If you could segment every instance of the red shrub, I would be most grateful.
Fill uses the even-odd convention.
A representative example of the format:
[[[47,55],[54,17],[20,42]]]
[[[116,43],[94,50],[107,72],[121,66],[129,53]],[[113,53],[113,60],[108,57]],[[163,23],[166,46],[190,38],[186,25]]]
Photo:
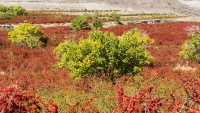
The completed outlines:
[[[7,88],[2,90],[1,91],[2,95],[0,97],[0,112],[5,113],[9,113],[13,112],[18,113],[23,113],[30,112],[39,113],[43,111],[45,111],[47,113],[57,113],[57,105],[53,103],[50,103],[46,105],[51,105],[50,108],[47,106],[44,107],[44,105],[40,98],[35,98],[34,96],[27,93],[25,93],[20,90],[16,88]]]

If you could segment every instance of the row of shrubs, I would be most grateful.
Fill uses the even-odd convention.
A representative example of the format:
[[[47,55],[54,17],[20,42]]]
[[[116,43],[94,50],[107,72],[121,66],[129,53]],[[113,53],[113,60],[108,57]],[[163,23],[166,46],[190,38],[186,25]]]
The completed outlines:
[[[71,28],[75,30],[81,30],[88,29],[90,27],[88,21],[87,21],[89,16],[87,15],[81,15],[77,16],[74,20],[72,20],[71,24]],[[102,27],[103,25],[103,20],[101,19],[102,15],[99,13],[95,13],[93,17],[93,21],[92,23],[93,27]],[[113,21],[118,22],[120,21],[120,15],[118,13],[114,12],[113,12],[109,14],[109,19]]]
[[[10,7],[6,6],[0,5],[0,19],[10,19],[14,16],[19,15],[27,15],[28,13],[23,7],[19,6],[8,6]]]

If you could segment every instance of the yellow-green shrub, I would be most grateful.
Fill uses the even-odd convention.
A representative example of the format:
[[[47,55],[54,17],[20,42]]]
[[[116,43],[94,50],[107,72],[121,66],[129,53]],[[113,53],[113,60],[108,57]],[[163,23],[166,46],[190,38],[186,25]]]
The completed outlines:
[[[133,75],[141,71],[141,67],[145,65],[149,64],[153,61],[153,57],[150,54],[145,48],[147,44],[148,44],[154,41],[148,37],[141,37],[138,29],[133,29],[130,31],[125,33],[121,36],[117,37],[112,33],[106,32],[104,33],[98,30],[92,30],[89,34],[89,38],[81,40],[78,44],[73,41],[66,41],[62,43],[55,49],[55,53],[58,60],[58,64],[60,68],[65,67],[69,70],[71,76],[76,79],[80,78],[84,76],[88,77],[91,76],[100,76],[104,75],[108,77],[113,83],[116,77],[115,75],[121,76],[124,75]]]
[[[43,35],[43,33],[40,29],[39,27],[35,27],[33,24],[27,23],[22,23],[14,30],[9,32],[8,34],[9,38],[13,43],[18,44],[25,44],[32,48],[40,45],[39,37]]]

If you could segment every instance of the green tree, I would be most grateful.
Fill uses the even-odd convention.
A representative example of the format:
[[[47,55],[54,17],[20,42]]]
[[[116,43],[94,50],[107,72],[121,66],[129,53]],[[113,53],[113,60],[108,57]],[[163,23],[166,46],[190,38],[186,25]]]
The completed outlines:
[[[33,24],[27,23],[21,23],[15,30],[8,32],[9,39],[14,43],[19,44],[25,44],[32,48],[40,45],[39,37],[43,35],[43,33],[40,29],[39,27],[35,27]]]
[[[120,21],[120,16],[117,12],[113,12],[109,14],[109,17],[110,19],[115,21],[118,22]]]
[[[89,37],[86,39],[82,39],[78,44],[74,41],[66,41],[60,44],[55,50],[56,57],[58,60],[58,65],[60,68],[65,67],[69,70],[70,74],[73,78],[78,79],[84,76],[86,77],[93,76],[100,76],[104,75],[114,83],[116,78],[124,75],[132,75],[136,74],[141,71],[142,66],[149,64],[153,61],[153,57],[150,54],[145,48],[146,45],[153,42],[153,40],[147,37],[141,37],[139,30],[135,29],[123,34],[122,36],[117,37],[112,33],[106,32],[104,33],[98,30],[93,30],[89,33]]]
[[[81,15],[77,16],[74,20],[72,20],[71,24],[71,28],[75,30],[82,30],[90,28],[89,27],[89,23],[87,22],[88,16],[86,15]]]
[[[197,61],[199,59],[200,49],[200,34],[193,36],[192,39],[186,40],[182,46],[182,49],[179,53],[179,55],[183,57],[185,59],[189,59],[193,61]]]

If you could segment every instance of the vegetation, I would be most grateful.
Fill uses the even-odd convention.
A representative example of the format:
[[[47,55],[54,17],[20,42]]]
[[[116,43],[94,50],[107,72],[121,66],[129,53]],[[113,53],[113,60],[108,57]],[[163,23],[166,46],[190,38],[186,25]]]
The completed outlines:
[[[0,94],[3,94],[0,97],[0,111],[4,113],[17,112],[23,113],[28,112],[40,113],[41,112],[57,113],[58,107],[52,102],[51,102],[47,104],[43,103],[41,99],[34,97],[34,96],[24,92],[19,89],[11,87],[10,88],[6,88],[1,91]],[[48,107],[50,106],[51,108]]]
[[[27,15],[28,13],[23,7],[19,6],[11,6],[8,8],[13,15]]]
[[[185,59],[189,59],[195,61],[197,61],[199,59],[200,51],[200,34],[196,35],[195,35],[191,38],[193,39],[186,40],[182,46],[182,50],[179,52],[179,56],[180,55]]]
[[[92,23],[93,27],[102,27],[103,25],[103,20],[101,18],[102,16],[103,15],[98,12],[95,12],[94,16],[93,17],[93,22]]]
[[[23,7],[19,6],[12,6],[8,7],[6,6],[0,5],[0,19],[10,19],[13,17],[11,16],[22,15],[27,15],[28,13],[27,12]]]
[[[93,27],[102,27],[103,25],[103,21],[99,19],[95,19],[92,24],[93,24]]]
[[[115,21],[118,22],[120,21],[120,16],[117,12],[113,12],[109,14],[109,17],[110,19]]]
[[[81,15],[77,16],[74,20],[71,21],[71,28],[74,30],[82,30],[90,28],[89,27],[89,23],[87,22],[88,16],[86,15]]]
[[[25,44],[30,47],[33,48],[40,45],[39,37],[43,35],[43,33],[40,29],[39,27],[36,27],[32,24],[28,23],[22,23],[14,30],[9,32],[8,35],[10,40],[14,43],[19,45],[21,44]]]
[[[146,45],[153,42],[153,40],[147,37],[141,37],[140,33],[138,29],[133,29],[130,31],[125,33],[121,36],[117,37],[114,34],[107,32],[104,33],[98,30],[94,30],[90,32],[88,38],[82,40],[77,44],[73,41],[66,41],[58,46],[55,50],[56,55],[58,60],[58,64],[60,68],[65,67],[69,70],[72,77],[77,79],[83,76],[87,77],[90,76],[102,76],[104,73],[114,84],[115,76],[116,74],[119,77],[123,75],[131,75],[136,74],[141,71],[141,67],[151,63],[153,59],[149,52],[145,48]]]
[[[191,113],[200,112],[200,67],[199,62],[192,62],[187,66],[182,66],[182,61],[178,55],[183,42],[191,37],[186,32],[186,28],[190,26],[200,26],[200,23],[194,22],[165,22],[158,24],[123,25],[117,25],[116,27],[99,29],[103,32],[93,30],[93,35],[88,36],[90,30],[73,31],[69,26],[57,26],[45,28],[41,28],[45,35],[43,37],[48,40],[45,50],[38,47],[32,49],[28,47],[26,43],[21,45],[11,44],[8,35],[9,29],[0,29],[0,112],[36,112],[37,109],[38,112],[59,113],[85,113],[89,112],[94,113],[114,113],[112,112],[123,113],[133,112],[140,113],[151,113],[155,112],[160,113],[167,113],[171,112],[176,113],[180,113],[184,112]],[[131,37],[125,34],[133,28],[141,29],[138,34],[142,37],[147,37],[146,33],[155,41],[153,45],[146,45],[149,43],[142,43],[145,47],[154,58],[152,65],[142,66],[141,72],[133,76],[126,76],[118,74],[115,74],[116,82],[115,80],[116,86],[106,79],[105,73],[102,71],[100,77],[96,73],[90,77],[81,75],[81,79],[77,80],[72,79],[68,70],[64,68],[57,68],[55,65],[57,59],[53,51],[54,51],[58,44],[65,41],[74,42],[74,44],[69,43],[69,46],[73,45],[75,50],[69,49],[64,51],[73,50],[69,53],[73,53],[81,43],[84,48],[84,51],[90,51],[97,53],[98,50],[93,49],[94,46],[104,49],[105,48],[97,45],[106,45],[106,51],[101,50],[104,53],[110,53],[109,55],[100,53],[104,56],[109,56],[111,63],[115,62],[112,58],[117,56],[122,55],[118,58],[126,58],[129,54],[132,59],[132,53],[121,51],[121,45],[119,50],[125,54],[121,54],[117,51],[115,52],[111,52],[111,50],[115,50],[112,45],[116,44],[109,41],[117,42],[118,48],[121,37]],[[1,20],[2,23],[19,23],[25,20],[29,22],[38,23],[70,22],[76,16],[68,15],[62,15],[63,19],[54,19],[55,15],[44,14],[40,14],[35,15],[19,16],[10,20]],[[91,61],[91,65],[97,59],[93,53],[87,58]],[[132,44],[132,41],[126,41],[126,46],[122,48],[124,50]],[[94,37],[98,34],[107,40],[98,41],[102,37]],[[80,37],[89,38],[86,42]],[[117,53],[113,57],[111,58],[112,53]],[[190,32],[194,36],[197,32]],[[78,48],[77,53],[83,49]],[[76,41],[70,41],[70,39],[76,39]],[[197,27],[191,27],[193,28],[197,30]],[[117,64],[119,60],[115,60]],[[87,55],[89,52],[85,52]],[[118,70],[113,72],[119,72]]]

